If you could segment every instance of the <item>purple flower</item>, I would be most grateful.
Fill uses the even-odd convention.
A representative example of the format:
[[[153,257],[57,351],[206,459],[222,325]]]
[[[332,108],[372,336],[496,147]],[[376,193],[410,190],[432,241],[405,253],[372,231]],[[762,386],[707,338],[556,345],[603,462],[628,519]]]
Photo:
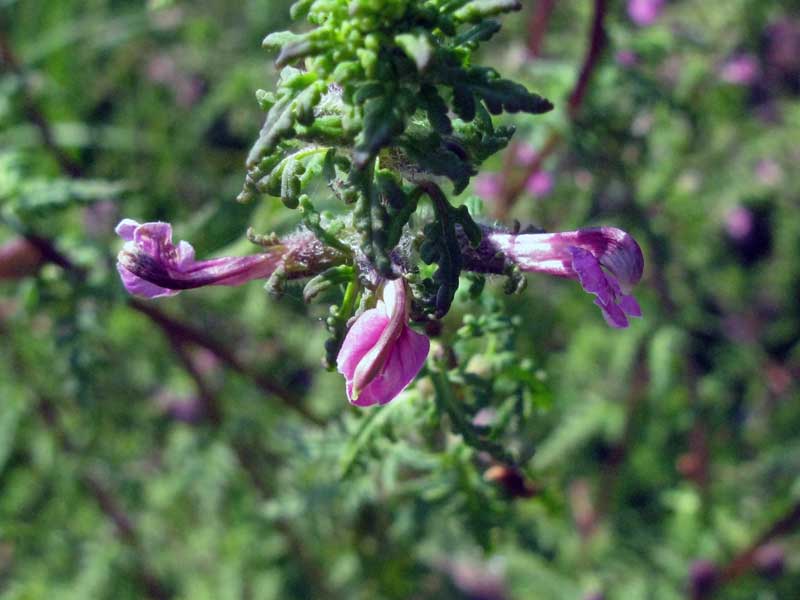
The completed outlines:
[[[750,85],[756,81],[760,74],[760,67],[756,58],[749,54],[742,54],[732,57],[724,63],[720,69],[720,78],[725,82],[736,85]]]
[[[386,282],[383,292],[383,300],[374,308],[366,311],[359,316],[348,331],[337,359],[337,369],[346,378],[346,392],[351,403],[358,406],[384,405],[394,399],[414,378],[422,367],[427,357],[430,343],[427,337],[412,330],[408,325],[408,305],[406,284],[403,279]]]
[[[118,256],[117,269],[127,290],[134,295],[150,298],[176,295],[181,290],[210,285],[238,285],[253,279],[268,277],[282,261],[283,254],[278,246],[274,252],[238,257],[225,257],[200,261],[195,260],[194,248],[183,240],[177,246],[172,243],[172,229],[170,224],[159,222],[140,224],[130,219],[125,219],[118,224],[115,231],[126,242]]]
[[[665,0],[628,0],[627,7],[627,11],[629,16],[633,22],[640,26],[648,26],[653,24],[660,16],[664,8]]]
[[[544,273],[578,280],[585,291],[596,296],[595,301],[610,326],[620,328],[628,327],[628,317],[641,317],[642,313],[637,301],[628,292],[640,280],[643,272],[643,256],[640,248],[632,237],[619,229],[608,227],[582,229],[571,232],[544,234],[524,234],[492,233],[488,235],[488,242],[496,249],[501,251],[523,271]]]

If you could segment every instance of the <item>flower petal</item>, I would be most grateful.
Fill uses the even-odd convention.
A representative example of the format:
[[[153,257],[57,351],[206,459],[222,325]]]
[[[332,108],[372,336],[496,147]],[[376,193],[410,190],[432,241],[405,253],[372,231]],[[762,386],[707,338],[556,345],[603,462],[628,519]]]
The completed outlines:
[[[619,301],[619,305],[626,314],[633,317],[642,317],[642,311],[638,303],[634,297],[630,295],[623,295]]]
[[[616,328],[626,328],[629,324],[626,313],[631,316],[641,317],[641,309],[633,297],[622,293],[620,286],[614,277],[605,273],[597,259],[589,251],[576,247],[571,247],[570,251],[573,256],[573,268],[584,290],[596,296],[595,304],[601,308],[604,318],[609,325]]]
[[[381,373],[370,382],[360,394],[357,400],[352,403],[358,406],[366,406],[388,403],[404,390],[413,380],[419,372],[424,364],[428,354],[430,345],[429,339],[424,335],[405,327],[395,344],[389,357]],[[348,397],[351,398],[352,386],[348,384]]]
[[[644,261],[641,249],[633,237],[624,231],[613,227],[599,227],[595,228],[587,228],[576,231],[574,245],[588,251],[599,260],[600,264],[611,272],[620,284],[623,290],[627,291],[641,279],[643,273]]]
[[[629,322],[622,309],[618,305],[613,303],[607,304],[603,304],[599,299],[595,299],[595,304],[601,309],[603,317],[608,325],[614,328],[626,328],[629,326]]]
[[[375,308],[366,311],[359,316],[350,328],[347,334],[337,357],[337,369],[346,379],[349,385],[360,361],[374,346],[389,323],[389,318],[382,308]]]
[[[177,290],[173,290],[161,287],[149,282],[134,274],[118,263],[117,268],[122,280],[123,284],[127,291],[133,295],[148,298],[153,298],[173,296],[180,292]]]
[[[139,223],[131,219],[126,218],[119,223],[115,229],[116,234],[120,236],[124,241],[129,242],[133,241],[135,231],[140,225]]]

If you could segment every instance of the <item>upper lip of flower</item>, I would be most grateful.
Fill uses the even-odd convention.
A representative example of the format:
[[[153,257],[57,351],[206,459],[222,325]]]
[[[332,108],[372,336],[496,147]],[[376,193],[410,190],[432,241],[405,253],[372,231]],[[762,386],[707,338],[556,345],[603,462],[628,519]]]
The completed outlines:
[[[612,227],[595,227],[578,230],[578,241],[576,245],[586,247],[595,255],[602,266],[606,268],[617,278],[623,291],[629,292],[633,285],[639,282],[643,274],[644,260],[640,246],[632,236],[622,230]]]
[[[641,317],[641,310],[634,298],[628,294],[630,290],[642,277],[644,261],[641,249],[632,236],[619,229],[611,227],[593,227],[568,232],[536,234],[516,234],[485,229],[484,243],[468,259],[470,265],[483,272],[503,273],[509,261],[523,271],[539,272],[578,280],[586,291],[596,296],[596,301],[607,321],[614,327],[627,327],[628,316]]]
[[[403,278],[385,282],[382,298],[375,307],[362,312],[351,325],[337,357],[337,370],[345,376],[348,399],[355,405],[364,406],[388,403],[408,385],[422,368],[429,350],[429,339],[424,335],[416,332],[408,326],[408,291]]]
[[[391,311],[389,315],[389,321],[375,345],[359,364],[353,378],[353,400],[357,400],[361,393],[366,387],[383,369],[395,343],[407,325],[408,313],[405,282],[399,281],[385,284],[393,286],[392,306],[388,307]]]

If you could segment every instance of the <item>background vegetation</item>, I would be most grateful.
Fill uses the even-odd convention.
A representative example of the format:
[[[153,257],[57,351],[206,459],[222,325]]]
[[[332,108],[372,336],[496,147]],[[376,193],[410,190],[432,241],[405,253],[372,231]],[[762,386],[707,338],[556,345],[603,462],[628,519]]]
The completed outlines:
[[[304,304],[299,287],[275,301],[258,285],[206,289],[148,303],[126,296],[113,265],[119,245],[112,228],[121,217],[172,221],[178,238],[191,240],[200,255],[251,252],[244,229],[290,231],[298,219],[276,200],[237,205],[245,156],[261,125],[254,89],[272,87],[276,72],[259,42],[267,32],[288,28],[288,1],[0,0],[0,594],[6,599],[247,598],[792,598],[800,587],[800,302],[800,220],[797,216],[800,145],[800,4],[791,0],[669,1],[652,25],[635,24],[625,2],[531,2],[483,52],[482,61],[553,99],[557,110],[542,117],[503,117],[518,127],[515,145],[488,163],[474,190],[485,198],[483,219],[518,220],[555,231],[596,224],[618,225],[638,238],[646,258],[645,278],[636,291],[646,316],[626,331],[609,330],[577,284],[531,276],[525,293],[506,297],[501,282],[491,282],[479,301],[462,291],[434,346],[434,359],[450,363],[447,395],[431,372],[392,405],[370,411],[348,407],[340,375],[321,369],[325,306]]]

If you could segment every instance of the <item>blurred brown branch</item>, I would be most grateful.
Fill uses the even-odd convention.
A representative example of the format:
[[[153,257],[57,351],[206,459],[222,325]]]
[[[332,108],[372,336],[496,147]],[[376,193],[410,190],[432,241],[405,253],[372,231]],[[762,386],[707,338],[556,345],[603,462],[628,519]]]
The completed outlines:
[[[321,419],[312,413],[302,404],[301,399],[273,379],[263,374],[257,373],[245,365],[226,347],[202,331],[190,325],[177,320],[148,303],[132,297],[127,303],[130,307],[146,316],[164,332],[168,339],[191,343],[210,351],[218,359],[230,369],[249,379],[266,395],[275,396],[289,409],[303,417],[306,421],[319,425],[323,423]]]
[[[249,369],[230,351],[218,342],[203,332],[168,315],[156,307],[132,298],[127,302],[131,308],[145,315],[164,332],[167,337],[193,343],[213,353],[218,359],[232,370],[251,380],[264,393],[278,398],[291,410],[299,414],[308,421],[317,424],[321,424],[321,420],[310,412],[302,405],[301,400],[272,378]],[[7,69],[22,79],[22,95],[24,111],[27,117],[39,130],[46,148],[56,160],[66,175],[73,178],[81,178],[84,174],[83,169],[55,145],[50,124],[26,87],[23,68],[17,59],[6,36],[0,31],[0,54]],[[40,253],[45,261],[55,264],[81,281],[85,279],[86,273],[50,240],[33,232],[25,231],[21,233],[26,241]]]
[[[620,476],[635,440],[637,431],[637,419],[642,403],[646,400],[650,376],[647,366],[647,354],[643,343],[639,350],[631,368],[631,380],[629,389],[625,402],[625,419],[622,437],[609,450],[602,469],[598,486],[596,506],[596,514],[599,519],[607,515],[617,490]]]
[[[0,27],[0,57],[4,69],[17,76],[20,81],[20,91],[23,110],[27,119],[36,127],[40,134],[43,144],[58,163],[61,169],[71,177],[79,177],[83,174],[81,166],[58,146],[50,124],[34,98],[25,73],[13,50],[10,41]]]
[[[166,584],[149,568],[144,559],[145,553],[141,544],[141,539],[133,519],[125,509],[114,491],[96,473],[84,472],[79,475],[81,484],[94,499],[101,511],[113,524],[120,540],[134,551],[136,575],[148,597],[154,600],[169,600],[174,596]],[[62,424],[57,407],[53,401],[41,394],[37,399],[37,409],[42,420],[55,437],[64,452],[71,455],[78,455],[80,451]]]
[[[556,0],[539,0],[536,4],[529,21],[527,42],[529,51],[533,57],[537,57],[541,55],[544,39],[551,17],[556,5]]]
[[[266,395],[277,397],[288,408],[312,423],[321,426],[322,420],[304,407],[300,398],[270,377],[252,370],[239,360],[233,352],[201,330],[178,320],[150,304],[131,297],[127,302],[130,308],[144,315],[164,333],[180,363],[194,381],[204,408],[205,417],[211,425],[218,427],[224,418],[222,406],[215,393],[193,361],[187,346],[194,345],[209,351],[224,365],[250,380]],[[138,577],[150,598],[157,600],[167,600],[173,595],[167,588],[144,564],[139,536],[132,518],[122,507],[122,503],[103,481],[93,473],[80,476],[82,483],[95,499],[102,511],[112,522],[121,540],[137,551]],[[0,50],[5,68],[21,78],[22,84],[22,103],[25,116],[39,131],[46,150],[52,155],[66,175],[72,178],[84,177],[83,168],[58,147],[48,120],[36,103],[27,85],[22,67],[16,58],[6,37],[0,31]],[[279,519],[276,526],[286,540],[292,555],[297,559],[312,587],[325,597],[333,597],[326,587],[322,572],[288,522]],[[86,280],[86,272],[50,240],[31,231],[22,231],[22,237],[43,260],[57,265],[79,281]],[[240,464],[261,496],[267,498],[271,496],[270,488],[263,475],[261,464],[264,452],[240,440],[232,440],[231,444]],[[39,413],[66,452],[73,453],[79,451],[62,426],[55,404],[46,399],[39,399]]]
[[[590,29],[587,49],[574,86],[568,97],[567,104],[567,114],[571,120],[575,120],[583,103],[593,74],[607,45],[607,35],[605,29],[605,21],[608,11],[608,0],[595,0],[592,22]],[[511,177],[510,168],[515,161],[509,160],[505,162],[506,167],[502,179],[504,185],[497,208],[497,217],[502,220],[506,218],[524,190],[527,181],[540,171],[543,163],[558,147],[563,140],[563,135],[554,130],[548,137],[542,147],[524,167],[522,178]],[[535,44],[538,50],[541,46],[544,32],[532,27],[529,35],[537,37],[533,41],[529,40],[529,44]],[[544,28],[549,21],[549,14],[547,17],[541,16]],[[543,2],[541,8],[544,13],[547,2]],[[516,149],[512,146],[507,152],[514,153]]]
[[[608,9],[608,0],[595,0],[593,20],[591,26],[589,44],[576,82],[568,101],[568,113],[571,119],[575,119],[582,104],[592,76],[607,43],[607,36],[604,24]]]
[[[757,556],[760,550],[777,538],[792,533],[800,528],[800,501],[789,507],[789,508],[751,544],[731,558],[728,562],[716,571],[715,576],[708,579],[703,586],[690,587],[690,597],[694,600],[707,600],[713,597],[724,587],[750,572],[757,567]]]
[[[204,416],[211,426],[218,427],[224,419],[224,409],[214,391],[195,364],[193,358],[184,346],[187,340],[173,328],[169,328],[168,338],[174,351],[193,380],[204,407]],[[278,463],[279,457],[274,456],[258,444],[250,443],[240,438],[234,438],[230,442],[240,466],[259,495],[266,500],[273,496],[272,490],[264,475],[261,465],[265,459],[274,464]],[[309,553],[301,538],[295,532],[287,518],[278,518],[275,523],[276,528],[283,537],[290,549],[291,556],[296,559],[304,572],[309,585],[315,589],[315,593],[318,597],[331,598],[335,597],[327,587],[323,571]]]
[[[792,506],[749,546],[731,559],[721,570],[720,585],[724,585],[733,581],[751,570],[754,566],[754,559],[759,549],[774,539],[781,536],[791,533],[800,528],[800,501]]]

